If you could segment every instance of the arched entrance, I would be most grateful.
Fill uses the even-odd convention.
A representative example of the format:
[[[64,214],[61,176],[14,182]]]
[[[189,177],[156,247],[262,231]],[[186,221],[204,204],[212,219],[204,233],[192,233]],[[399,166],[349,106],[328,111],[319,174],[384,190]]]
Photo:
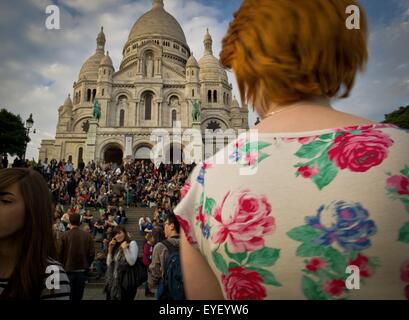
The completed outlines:
[[[107,146],[104,152],[104,162],[107,163],[111,163],[109,162],[115,163],[119,165],[122,164],[123,160],[123,152],[121,148],[118,145],[115,144]]]
[[[135,153],[135,159],[140,160],[151,160],[150,157],[151,157],[150,155],[151,149],[149,147],[145,146],[138,147]]]

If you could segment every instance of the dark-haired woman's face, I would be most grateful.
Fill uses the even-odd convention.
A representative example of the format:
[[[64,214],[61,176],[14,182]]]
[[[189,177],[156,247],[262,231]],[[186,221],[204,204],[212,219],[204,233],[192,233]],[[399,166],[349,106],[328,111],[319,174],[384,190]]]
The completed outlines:
[[[25,219],[25,205],[19,187],[17,183],[16,183],[3,190],[0,190],[0,240],[10,237],[23,228]]]
[[[120,243],[124,241],[125,239],[125,233],[122,231],[120,231],[115,237],[116,241]]]

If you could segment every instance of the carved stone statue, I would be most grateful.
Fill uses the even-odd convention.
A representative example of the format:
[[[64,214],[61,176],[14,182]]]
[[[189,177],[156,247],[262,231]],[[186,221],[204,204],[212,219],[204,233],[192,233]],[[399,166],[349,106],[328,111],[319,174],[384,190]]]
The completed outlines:
[[[146,76],[149,77],[153,77],[153,60],[151,56],[149,55],[146,60]]]
[[[192,103],[192,116],[193,122],[199,122],[200,120],[200,101],[198,100],[193,100]]]
[[[178,98],[174,96],[174,97],[171,98],[170,103],[171,107],[177,107],[179,104],[179,100]]]
[[[88,120],[86,121],[82,124],[82,126],[83,132],[88,133],[90,125],[89,120]]]
[[[99,103],[97,99],[95,99],[94,102],[93,106],[92,115],[95,120],[99,121],[99,120],[101,116],[101,108]]]

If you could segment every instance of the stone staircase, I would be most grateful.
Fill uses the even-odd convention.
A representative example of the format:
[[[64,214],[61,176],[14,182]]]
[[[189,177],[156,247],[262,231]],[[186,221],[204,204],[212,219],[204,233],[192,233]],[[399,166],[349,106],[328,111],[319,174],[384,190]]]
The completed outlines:
[[[133,207],[125,208],[127,218],[128,218],[127,224],[124,225],[128,233],[130,234],[131,240],[135,240],[137,242],[138,246],[139,257],[142,258],[143,254],[144,237],[140,234],[139,230],[139,226],[138,222],[141,217],[148,216],[153,221],[153,209],[149,208]],[[103,288],[104,283],[105,279],[103,277],[97,280],[96,277],[97,276],[96,272],[91,272],[89,279],[88,286],[97,286]],[[101,250],[101,243],[95,243],[96,251]],[[98,217],[98,213],[93,211],[94,217]]]

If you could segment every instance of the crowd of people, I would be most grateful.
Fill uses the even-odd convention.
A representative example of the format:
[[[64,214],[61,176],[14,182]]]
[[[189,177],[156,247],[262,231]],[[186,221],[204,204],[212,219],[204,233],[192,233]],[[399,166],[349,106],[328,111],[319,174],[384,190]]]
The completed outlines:
[[[95,243],[95,259],[89,267],[97,272],[96,280],[106,278],[106,284],[105,291],[107,299],[131,300],[135,295],[135,286],[130,291],[122,292],[115,285],[115,281],[118,270],[113,271],[115,263],[122,263],[126,262],[130,265],[135,265],[139,250],[144,253],[143,261],[145,268],[149,267],[155,245],[165,240],[164,224],[179,200],[180,196],[180,190],[192,169],[194,165],[181,164],[177,165],[161,165],[156,168],[151,161],[137,160],[119,166],[113,163],[107,164],[98,164],[93,161],[85,166],[81,161],[76,170],[70,161],[54,161],[46,162],[35,167],[44,177],[47,182],[56,206],[54,217],[55,221],[53,227],[58,251],[63,252],[64,235],[71,229],[70,217],[76,213],[80,218],[78,228],[90,234]],[[152,217],[146,216],[139,221],[139,231],[145,238],[144,248],[139,249],[135,241],[130,241],[137,235],[131,235],[126,231],[127,217],[125,210],[130,207],[140,207],[151,208],[153,212]],[[78,291],[74,299],[81,298],[86,279],[86,273]],[[154,285],[149,288],[146,281],[145,292],[147,297],[153,296]],[[122,249],[123,255],[118,255],[117,248]],[[119,247],[115,243],[127,243]],[[118,269],[126,273],[126,268]],[[82,265],[79,270],[83,270]]]
[[[53,222],[52,228],[55,242],[57,260],[62,264],[70,281],[71,289],[70,300],[82,300],[86,284],[90,279],[90,274],[96,275],[95,280],[105,279],[104,291],[108,300],[133,300],[136,292],[136,284],[130,288],[120,290],[123,279],[132,267],[140,265],[148,271],[156,245],[166,239],[166,220],[173,215],[173,210],[180,198],[180,190],[195,164],[162,164],[157,167],[149,160],[136,160],[122,165],[91,162],[86,165],[81,161],[76,169],[71,161],[47,161],[37,163],[31,162],[28,167],[42,175],[47,185],[54,205]],[[142,217],[138,222],[139,234],[130,234],[126,229],[128,220],[126,212],[131,207],[151,208],[152,214]],[[155,266],[145,279],[145,297],[152,297],[163,269],[158,271]],[[140,248],[135,240],[137,236],[145,240]],[[175,218],[171,218],[173,229],[178,222]],[[147,281],[154,276],[154,281]],[[163,263],[163,252],[161,258]]]

